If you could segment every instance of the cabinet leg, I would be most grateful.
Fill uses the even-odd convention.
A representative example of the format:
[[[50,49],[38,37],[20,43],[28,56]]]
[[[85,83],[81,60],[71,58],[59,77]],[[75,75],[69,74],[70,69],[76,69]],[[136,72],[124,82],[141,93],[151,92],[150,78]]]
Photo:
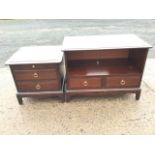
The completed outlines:
[[[22,105],[23,103],[22,97],[18,96],[17,94],[16,96],[19,104]]]
[[[139,92],[136,92],[136,100],[139,100],[140,99],[141,91],[137,91]]]
[[[64,103],[65,99],[64,100],[64,95],[60,95],[59,97],[62,103]]]
[[[68,102],[70,101],[70,96],[69,95],[65,95],[65,101]]]

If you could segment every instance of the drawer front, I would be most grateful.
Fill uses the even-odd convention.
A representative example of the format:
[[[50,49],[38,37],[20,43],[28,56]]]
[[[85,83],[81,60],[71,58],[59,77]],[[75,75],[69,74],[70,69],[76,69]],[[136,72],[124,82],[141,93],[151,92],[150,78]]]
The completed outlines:
[[[111,88],[119,88],[132,87],[136,87],[140,85],[140,76],[119,76],[121,77],[117,76],[119,77],[107,77],[106,80],[106,87]]]
[[[17,87],[19,91],[24,92],[39,91],[45,91],[56,90],[60,89],[60,85],[59,81],[55,80],[50,80],[52,81],[36,81],[38,82],[31,81],[21,82],[17,82]]]
[[[93,52],[88,50],[86,51],[81,51],[83,50],[74,52],[70,51],[72,52],[66,52],[67,54],[67,60],[93,60],[104,59],[123,58],[127,58],[129,53],[129,50],[127,49],[118,49],[112,50],[112,49],[110,50],[93,50]]]
[[[56,69],[43,69],[45,70],[41,69],[43,70],[14,70],[13,73],[16,80],[40,80],[53,79],[57,79],[58,77]]]
[[[95,88],[93,89],[97,88],[101,88],[102,82],[101,83],[101,78],[72,78],[68,80],[68,88],[71,89],[84,89]]]
[[[27,70],[40,69],[49,69],[54,68],[58,65],[54,64],[30,64],[26,65],[11,65],[11,68],[15,70]]]

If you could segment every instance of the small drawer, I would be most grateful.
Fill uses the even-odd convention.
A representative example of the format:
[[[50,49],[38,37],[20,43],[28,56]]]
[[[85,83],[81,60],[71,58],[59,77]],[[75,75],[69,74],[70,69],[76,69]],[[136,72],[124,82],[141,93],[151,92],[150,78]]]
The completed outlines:
[[[107,77],[106,80],[106,87],[111,88],[119,88],[132,87],[136,87],[140,85],[140,76],[119,76],[115,77]]]
[[[39,81],[35,82],[33,81],[17,82],[17,87],[19,91],[24,92],[39,91],[47,91],[56,90],[60,89],[60,85],[59,81],[55,80],[51,80],[49,81]]]
[[[58,65],[54,64],[28,64],[24,65],[11,65],[11,68],[14,70],[27,70],[40,69],[49,69],[54,68]]]
[[[102,82],[101,83],[101,78],[72,78],[68,80],[68,88],[71,89],[86,89],[95,88],[93,89],[97,88],[101,88]]]
[[[57,79],[58,77],[56,69],[41,69],[39,70],[14,70],[13,73],[16,80],[40,80],[53,79]]]

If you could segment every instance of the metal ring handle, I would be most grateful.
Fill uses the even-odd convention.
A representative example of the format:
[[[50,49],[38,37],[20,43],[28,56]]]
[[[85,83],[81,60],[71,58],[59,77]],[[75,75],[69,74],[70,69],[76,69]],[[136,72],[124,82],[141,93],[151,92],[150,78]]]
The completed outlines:
[[[34,87],[38,90],[42,89],[41,88],[40,84],[38,84]]]
[[[83,84],[85,87],[88,86],[88,82],[86,81],[84,81]]]
[[[126,83],[125,80],[121,80],[120,83],[123,87]]]
[[[32,65],[32,68],[35,68],[35,65]]]
[[[38,73],[34,73],[33,76],[34,78],[38,78],[39,77]]]

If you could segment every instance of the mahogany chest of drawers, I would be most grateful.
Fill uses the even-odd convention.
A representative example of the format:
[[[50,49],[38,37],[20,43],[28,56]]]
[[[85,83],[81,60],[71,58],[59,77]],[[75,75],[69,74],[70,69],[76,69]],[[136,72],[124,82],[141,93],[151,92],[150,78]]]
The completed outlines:
[[[34,47],[24,47],[20,49],[5,63],[9,64],[17,89],[17,98],[20,104],[22,104],[22,97],[37,97],[52,96],[56,96],[60,97],[62,101],[64,100],[63,89],[64,78],[63,77],[62,60],[63,54],[62,56],[61,48],[58,46],[38,46]]]
[[[141,86],[142,77],[143,73],[148,50],[151,46],[136,36],[128,34],[130,35],[115,35],[93,36],[87,36],[79,37],[81,36],[70,37],[66,37],[64,40],[62,50],[63,48],[64,53],[66,69],[66,77],[65,88],[66,100],[68,101],[71,96],[78,96],[87,95],[91,96],[96,95],[103,95],[123,93],[136,93],[136,99],[138,100],[140,96],[141,91],[140,84]]]
[[[121,93],[135,93],[137,101],[140,97],[141,91],[141,83],[148,51],[152,46],[142,40],[136,36],[131,34],[126,35],[113,35],[85,36],[65,37],[63,43],[63,47],[55,46],[40,46],[24,47],[20,49],[6,62],[10,67],[15,83],[17,90],[17,98],[20,104],[22,104],[22,97],[31,97],[58,96],[62,101],[66,100],[67,101],[73,96],[80,96],[111,95]]]

